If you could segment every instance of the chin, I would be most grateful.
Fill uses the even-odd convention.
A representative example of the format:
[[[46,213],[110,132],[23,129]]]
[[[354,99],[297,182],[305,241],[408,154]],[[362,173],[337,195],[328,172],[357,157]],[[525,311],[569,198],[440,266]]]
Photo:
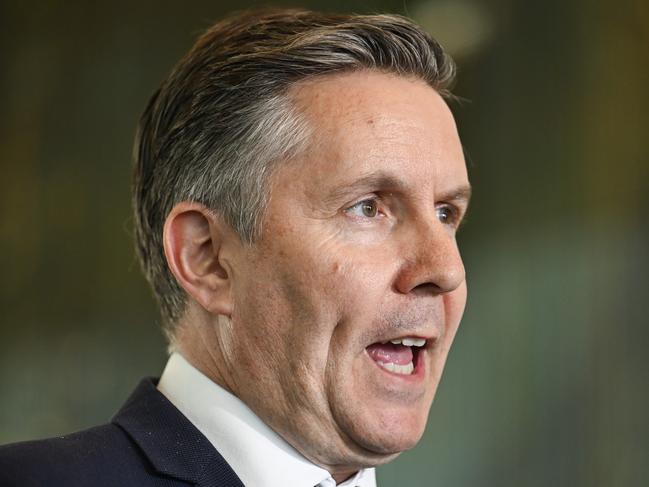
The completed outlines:
[[[427,417],[424,413],[407,415],[399,414],[397,410],[387,414],[377,414],[367,421],[356,421],[349,424],[348,435],[365,450],[386,458],[384,463],[389,461],[401,453],[415,447],[422,437],[425,429]]]
[[[383,455],[397,455],[403,452],[414,448],[420,440],[423,435],[423,428],[421,431],[411,432],[396,431],[391,433],[390,431],[384,431],[376,435],[370,435],[365,438],[365,448]]]

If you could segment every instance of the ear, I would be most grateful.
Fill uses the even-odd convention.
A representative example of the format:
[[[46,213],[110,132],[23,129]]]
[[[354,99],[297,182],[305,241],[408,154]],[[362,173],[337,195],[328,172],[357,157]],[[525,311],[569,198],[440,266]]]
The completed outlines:
[[[167,262],[176,279],[188,294],[192,298],[210,313],[230,316],[233,305],[231,298],[232,274],[226,251],[233,244],[240,244],[240,240],[231,227],[205,206],[197,203],[181,202],[172,209],[166,220],[163,231],[163,243]]]

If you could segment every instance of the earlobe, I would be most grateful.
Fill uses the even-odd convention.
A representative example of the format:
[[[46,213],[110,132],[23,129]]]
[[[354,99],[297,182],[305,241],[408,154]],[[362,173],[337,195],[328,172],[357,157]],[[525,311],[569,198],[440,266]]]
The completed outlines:
[[[224,245],[228,239],[232,238],[233,231],[217,216],[206,207],[197,203],[181,202],[172,209],[166,220],[163,232],[163,242],[167,262],[174,276],[190,297],[210,313],[229,316],[232,310],[231,293],[231,274],[227,260],[223,254]]]

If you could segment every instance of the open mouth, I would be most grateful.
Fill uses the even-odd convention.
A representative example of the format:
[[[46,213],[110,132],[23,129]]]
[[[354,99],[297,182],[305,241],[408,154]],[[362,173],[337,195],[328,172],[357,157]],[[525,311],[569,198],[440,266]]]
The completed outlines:
[[[407,376],[416,373],[419,361],[419,355],[427,343],[426,339],[415,337],[405,337],[383,342],[378,342],[371,345],[366,348],[368,355],[382,368],[394,374]]]

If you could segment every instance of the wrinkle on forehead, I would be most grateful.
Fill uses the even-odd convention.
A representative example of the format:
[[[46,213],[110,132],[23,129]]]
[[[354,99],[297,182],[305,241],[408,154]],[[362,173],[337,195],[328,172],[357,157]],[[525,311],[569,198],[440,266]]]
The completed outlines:
[[[421,145],[421,150],[437,155],[451,151],[463,159],[459,138],[452,114],[443,98],[422,80],[368,70],[357,72],[325,76],[299,83],[293,89],[291,94],[297,108],[312,127],[312,138],[301,159],[309,158],[309,154],[327,154],[331,157],[341,156],[354,150],[358,138],[372,139],[377,142],[367,158],[386,156],[396,158],[409,152],[403,150],[403,134],[408,132],[410,141],[415,140]],[[429,110],[422,110],[422,106],[428,106]]]
[[[289,93],[297,108],[315,118],[322,117],[334,120],[351,115],[369,126],[382,122],[382,109],[389,105],[402,105],[401,108],[414,113],[418,111],[422,97],[434,96],[436,108],[442,108],[452,118],[450,110],[442,97],[431,87],[421,79],[368,70],[322,76],[300,82],[293,86]],[[395,81],[402,85],[403,89],[395,90]]]

